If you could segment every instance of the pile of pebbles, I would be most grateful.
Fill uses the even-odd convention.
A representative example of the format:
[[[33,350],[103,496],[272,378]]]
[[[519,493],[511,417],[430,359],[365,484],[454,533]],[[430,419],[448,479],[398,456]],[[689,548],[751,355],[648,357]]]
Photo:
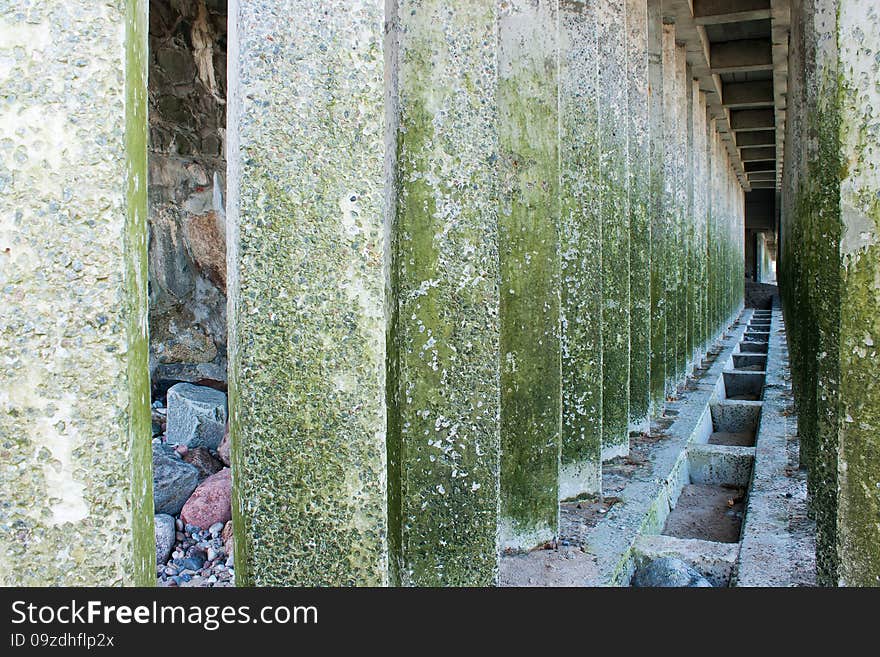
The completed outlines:
[[[206,530],[192,525],[186,525],[177,517],[176,522],[176,540],[168,563],[157,565],[158,585],[166,587],[227,587],[234,586],[234,563],[232,554],[227,554],[227,547],[231,547],[231,523],[216,523]]]

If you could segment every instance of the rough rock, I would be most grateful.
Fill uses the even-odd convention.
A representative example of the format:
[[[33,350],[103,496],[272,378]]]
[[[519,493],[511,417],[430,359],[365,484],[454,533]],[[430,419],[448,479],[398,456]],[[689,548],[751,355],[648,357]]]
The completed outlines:
[[[179,383],[169,389],[167,395],[167,420],[166,441],[170,444],[183,444],[191,449],[197,447],[217,448],[223,436],[227,418],[226,396],[223,392],[204,386],[198,386],[187,383]]]
[[[232,555],[234,547],[234,537],[232,520],[226,522],[221,533],[221,539],[224,546],[224,550],[227,555]]]
[[[218,522],[226,522],[231,520],[231,469],[225,468],[219,472],[209,477],[199,485],[184,505],[180,516],[185,523],[202,528],[206,528]]]
[[[632,580],[632,586],[637,587],[712,587],[712,584],[697,571],[685,562],[671,557],[663,557],[652,561],[638,569],[635,573]]]
[[[218,219],[217,213],[212,211],[207,213],[188,217],[184,225],[184,234],[192,256],[201,270],[222,292],[226,293],[226,259],[225,226]]]
[[[183,506],[198,484],[199,478],[199,472],[197,468],[181,460],[174,451],[160,444],[154,444],[152,457],[153,473],[153,488],[155,513],[174,515],[180,512]]]
[[[223,467],[223,463],[217,458],[205,447],[196,447],[188,450],[182,455],[182,459],[186,462],[196,467],[199,471],[199,479],[203,480],[212,475],[220,471]]]
[[[165,564],[168,560],[176,540],[175,521],[171,515],[165,514],[157,514],[154,519],[155,531],[155,544],[157,564]]]
[[[227,467],[231,466],[231,447],[228,422],[227,421],[223,437],[217,449],[217,453],[219,458]]]

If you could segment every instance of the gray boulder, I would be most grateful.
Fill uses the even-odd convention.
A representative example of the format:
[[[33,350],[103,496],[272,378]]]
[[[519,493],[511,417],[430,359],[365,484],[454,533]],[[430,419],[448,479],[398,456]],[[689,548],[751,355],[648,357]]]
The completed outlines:
[[[199,478],[199,472],[196,467],[181,460],[179,456],[172,450],[160,444],[154,444],[152,457],[153,465],[153,486],[155,514],[164,514],[175,515],[180,512],[183,506],[198,484]]]
[[[635,587],[712,587],[712,584],[697,571],[682,560],[670,557],[662,557],[654,560],[641,567],[635,572],[631,584]]]
[[[167,409],[166,442],[175,445],[184,445],[190,448],[201,447],[216,450],[223,438],[227,417],[226,395],[222,392],[209,387],[195,385],[187,383],[178,383],[169,389],[167,395]]]
[[[155,529],[155,543],[157,564],[163,564],[167,563],[175,543],[176,533],[175,520],[171,515],[165,514],[157,514],[154,519]]]

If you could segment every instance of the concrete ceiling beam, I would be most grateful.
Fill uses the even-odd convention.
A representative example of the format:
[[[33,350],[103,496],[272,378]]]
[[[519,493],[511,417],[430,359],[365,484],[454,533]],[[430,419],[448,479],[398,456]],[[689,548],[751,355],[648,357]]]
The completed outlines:
[[[766,131],[775,129],[775,111],[772,109],[756,109],[734,110],[730,112],[730,122],[732,130],[736,132],[745,131]]]
[[[731,73],[773,70],[773,59],[772,44],[770,39],[742,39],[738,40],[714,43],[710,47],[710,63],[712,71],[716,73]]]
[[[699,25],[716,24],[765,19],[770,18],[771,14],[770,0],[693,0],[693,11],[694,21]]]
[[[736,146],[739,148],[762,147],[772,147],[776,145],[776,133],[772,130],[742,132],[736,133]]]
[[[776,171],[776,165],[774,160],[768,161],[746,162],[744,164],[744,168],[747,174],[769,172],[775,175]]]
[[[716,128],[728,153],[730,163],[742,186],[747,192],[750,188],[730,127],[728,111],[722,104],[722,82],[720,77],[711,67],[711,45],[705,27],[696,23],[692,9],[692,0],[663,0],[663,16],[664,22],[675,24],[677,42],[685,44],[688,63],[695,81],[706,94],[709,118],[715,121]]]
[[[754,173],[749,173],[748,177],[751,182],[755,182],[776,181],[776,172],[756,172]]]
[[[728,83],[722,85],[722,99],[724,106],[733,109],[744,109],[774,106],[774,90],[772,80],[761,80],[757,81]]]
[[[790,0],[770,0],[771,8],[771,33],[773,68],[774,101],[776,124],[776,143],[778,182],[782,179],[781,175],[783,163],[786,114],[788,75],[788,58],[791,18]]]
[[[767,160],[774,161],[776,160],[776,151],[775,147],[758,147],[754,148],[743,148],[741,151],[741,155],[743,162],[758,161],[763,161]]]

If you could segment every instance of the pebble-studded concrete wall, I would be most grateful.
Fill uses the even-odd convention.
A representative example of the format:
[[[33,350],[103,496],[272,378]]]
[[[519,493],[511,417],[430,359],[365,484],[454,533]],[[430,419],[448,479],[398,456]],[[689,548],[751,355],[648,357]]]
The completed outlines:
[[[269,581],[279,575],[266,550],[273,540],[316,540],[290,511],[256,512],[262,490],[286,486],[259,456],[267,436],[300,435],[302,423],[320,421],[331,445],[340,431],[351,446],[387,447],[388,500],[366,496],[375,514],[361,518],[360,532],[387,521],[387,536],[369,533],[372,548],[348,577],[379,576],[383,540],[387,540],[390,582],[407,585],[490,584],[496,581],[500,549],[526,550],[555,538],[559,500],[601,491],[601,460],[627,453],[630,430],[645,427],[656,364],[662,382],[652,407],[656,412],[742,305],[741,267],[742,193],[688,68],[673,25],[662,26],[656,2],[594,0],[579,2],[479,2],[451,6],[436,0],[403,0],[390,6],[385,62],[388,83],[385,198],[387,402],[368,396],[380,345],[360,351],[363,403],[345,422],[327,420],[336,392],[309,387],[312,415],[304,417],[298,407],[280,412],[273,396],[256,391],[269,383],[240,365],[254,358],[269,372],[278,356],[233,340],[233,434],[238,436],[238,518],[242,518],[246,581]],[[234,337],[270,329],[295,334],[303,370],[272,376],[295,388],[313,365],[300,350],[327,342],[324,298],[289,290],[299,302],[295,332],[276,316],[236,311]],[[265,271],[277,266],[250,232],[237,235],[238,305],[261,289],[278,309],[284,300],[244,254]],[[242,170],[238,223],[258,211],[243,200],[260,188],[261,213],[283,206],[288,195],[259,181],[277,166],[299,181],[306,172],[275,162],[255,179],[250,163]],[[269,128],[274,105],[247,100],[237,140]],[[316,23],[307,29],[321,57],[333,61],[342,46],[333,27]],[[267,443],[312,463],[326,462],[322,446],[278,437]],[[321,483],[332,470],[362,465],[341,461],[332,468],[311,467],[307,480],[336,501],[347,492]],[[304,554],[289,560],[310,581],[322,581],[329,567]],[[321,290],[346,290],[350,272],[321,273]],[[244,1],[234,17],[250,29],[269,29]],[[369,416],[371,428],[383,407],[387,410],[387,432],[348,431]],[[239,64],[265,55],[260,40],[239,43]],[[327,532],[349,526],[327,510],[314,509]],[[361,86],[356,99],[364,107],[380,102],[377,86]],[[374,262],[343,249],[337,258],[361,264],[374,282]],[[315,196],[333,188],[330,170],[309,182]],[[315,270],[286,272],[298,288],[309,289]],[[373,191],[383,188],[374,162],[360,170]],[[278,535],[270,540],[262,529],[259,559],[251,514]],[[320,222],[298,209],[286,231]],[[269,78],[248,78],[257,89],[281,86],[277,71]],[[336,242],[316,233],[313,243],[334,249]],[[278,35],[273,48],[293,48],[292,40]],[[376,23],[358,24],[362,34],[376,36]],[[311,139],[331,136],[314,121]],[[298,93],[280,87],[285,103],[294,103]],[[361,152],[367,144],[343,145],[347,152]],[[304,71],[286,72],[306,85]],[[631,412],[631,395],[639,397],[639,411]],[[374,73],[372,66],[345,79]],[[703,292],[712,273],[716,286]]]
[[[310,2],[233,0],[229,5],[228,255],[230,396],[236,577],[239,584],[489,585],[496,582],[501,548],[527,549],[555,537],[558,500],[601,491],[601,460],[627,453],[630,438],[680,385],[706,344],[719,335],[742,305],[742,193],[674,36],[654,0],[506,1],[375,0]],[[0,139],[0,183],[13,191],[3,215],[4,354],[13,354],[2,396],[3,448],[17,468],[3,470],[3,491],[15,502],[3,523],[3,570],[26,549],[39,556],[41,582],[133,583],[150,572],[149,431],[146,330],[146,5],[130,1],[125,47],[121,6],[78,3],[74,18],[62,8],[3,12],[0,73],[22,87],[0,110],[31,128]],[[197,177],[222,164],[220,97],[225,85],[210,49],[220,44],[215,3],[179,2],[175,16],[195,16],[186,26],[157,9],[152,43],[158,90],[180,89],[154,98],[154,164],[210,155]],[[57,63],[58,90],[70,79],[78,83],[47,122],[30,81],[47,78],[45,61]],[[82,57],[62,63],[56,53],[73,26],[81,36]],[[195,124],[171,121],[162,110],[188,112],[207,107]],[[41,134],[45,124],[71,135],[61,151]],[[108,99],[98,116],[78,99],[85,93]],[[86,440],[121,458],[90,461]],[[105,554],[88,551],[112,543],[120,556],[109,570]],[[72,321],[66,285],[82,297]],[[85,166],[89,184],[67,183]],[[86,381],[70,377],[85,370],[98,373]]]
[[[230,2],[229,199],[229,311],[230,403],[236,579],[243,585],[381,585],[388,582],[386,483],[385,333],[384,124],[384,0],[319,2],[243,0]],[[433,354],[426,334],[416,347],[429,367]]]
[[[499,15],[498,53],[499,201],[501,360],[501,549],[530,549],[558,536],[562,373],[560,333],[560,235],[558,72],[558,9],[556,0],[518,0],[509,3]]]
[[[880,580],[880,561],[876,548],[880,538],[880,448],[877,438],[880,391],[876,379],[878,352],[875,344],[880,328],[880,293],[877,243],[880,232],[880,186],[877,126],[880,98],[875,82],[880,71],[880,9],[871,0],[800,0],[793,5],[793,30],[790,69],[804,73],[793,78],[787,142],[797,146],[786,152],[780,280],[792,348],[792,368],[804,463],[808,467],[811,510],[817,521],[817,566],[820,583],[875,586]]]
[[[0,584],[7,586],[150,585],[154,579],[147,330],[146,213],[146,98],[147,2],[0,2],[0,271],[0,354],[0,462]]]
[[[599,492],[601,488],[602,372],[602,333],[601,329],[602,269],[601,217],[596,202],[600,178],[599,163],[597,82],[598,78],[598,33],[594,2],[569,2],[560,6],[560,182],[561,216],[560,230],[562,325],[562,446],[559,479],[559,493],[561,500]]]

